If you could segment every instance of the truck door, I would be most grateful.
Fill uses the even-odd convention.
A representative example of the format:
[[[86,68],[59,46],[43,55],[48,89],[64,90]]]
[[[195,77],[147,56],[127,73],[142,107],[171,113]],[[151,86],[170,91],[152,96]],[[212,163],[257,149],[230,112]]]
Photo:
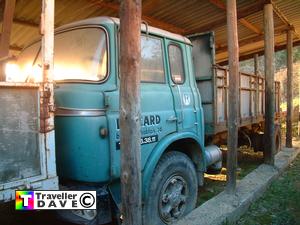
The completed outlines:
[[[173,96],[174,107],[176,115],[174,119],[177,123],[177,129],[180,130],[187,129],[196,131],[196,124],[197,126],[196,116],[195,101],[191,86],[190,84],[191,80],[191,71],[189,71],[187,60],[186,49],[184,44],[171,41],[167,40],[167,45],[166,43],[167,51],[168,66],[169,76],[169,80]]]
[[[161,139],[170,134],[176,132],[176,121],[172,121],[176,116],[173,104],[173,98],[168,79],[167,65],[164,57],[165,53],[164,50],[163,39],[155,36],[142,34],[141,39],[141,118],[141,152],[142,168],[144,167],[146,162],[152,151]],[[120,142],[119,111],[119,91],[116,93],[107,93],[110,104],[109,108],[110,112],[108,116],[110,137],[112,167],[111,172],[113,179],[120,177],[120,150],[121,152]]]

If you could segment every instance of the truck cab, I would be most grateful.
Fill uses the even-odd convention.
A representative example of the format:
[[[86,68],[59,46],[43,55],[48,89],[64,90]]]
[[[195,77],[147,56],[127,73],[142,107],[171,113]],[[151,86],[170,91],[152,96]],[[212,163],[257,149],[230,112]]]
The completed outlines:
[[[57,30],[55,38],[54,76],[56,81],[55,90],[55,98],[56,110],[55,119],[57,158],[57,170],[62,184],[68,186],[70,182],[78,187],[87,185],[107,191],[117,205],[120,203],[120,152],[119,103],[120,72],[119,67],[119,36],[118,29],[119,23],[118,19],[101,17],[87,20],[65,26]],[[218,156],[207,162],[205,153],[204,140],[203,112],[200,95],[195,82],[192,60],[192,45],[188,39],[162,30],[143,25],[141,40],[141,141],[141,161],[143,185],[143,197],[145,208],[152,208],[145,211],[145,222],[154,215],[154,203],[146,199],[153,198],[154,194],[159,196],[161,203],[160,211],[157,216],[157,224],[167,224],[183,216],[195,206],[197,193],[196,189],[198,185],[203,183],[202,178],[208,164],[219,162],[221,158],[220,150],[215,147],[210,150]],[[155,179],[154,174],[162,173],[156,169],[161,161],[167,161],[170,167],[161,169],[173,171],[170,175]],[[183,171],[182,177],[178,171],[185,167],[189,168],[193,172]],[[161,185],[160,190],[151,190],[158,185]],[[177,168],[173,169],[176,163],[183,164]],[[170,201],[166,197],[170,191]]]
[[[98,211],[84,210],[60,211],[60,216],[69,221],[81,224],[103,224],[111,221],[111,213],[115,214],[120,204],[120,153],[123,149],[120,145],[119,112],[119,94],[121,73],[119,69],[119,20],[111,17],[98,17],[77,22],[60,27],[55,31],[54,65],[55,129],[56,161],[61,188],[73,190],[96,190],[98,199]],[[203,185],[203,173],[209,171],[219,171],[222,167],[222,153],[216,145],[205,146],[205,124],[201,96],[195,78],[192,54],[192,44],[190,40],[180,35],[175,34],[143,24],[141,30],[141,141],[141,152],[143,219],[145,225],[156,225],[169,224],[181,218],[193,209],[196,205],[198,185]],[[40,63],[40,42],[36,42],[23,50],[18,59],[19,66],[25,70],[29,64],[33,71],[38,71]],[[24,80],[39,80],[39,72],[24,76]]]

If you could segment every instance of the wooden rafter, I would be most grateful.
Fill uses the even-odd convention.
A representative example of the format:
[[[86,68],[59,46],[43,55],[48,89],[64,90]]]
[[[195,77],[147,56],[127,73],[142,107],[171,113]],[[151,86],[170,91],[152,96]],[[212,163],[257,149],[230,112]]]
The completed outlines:
[[[142,19],[151,25],[176,33],[182,34],[186,32],[185,29],[181,28],[178,27],[172,24],[167,23],[156,19],[148,16],[146,15],[142,15]],[[119,4],[111,2],[102,1],[96,0],[85,0],[92,4],[100,8],[104,7],[105,8],[109,9],[115,12],[119,12]]]
[[[262,30],[247,20],[243,18],[240,18],[238,21],[244,26],[250,30],[258,34],[262,34]],[[224,3],[219,0],[209,0],[211,3],[220,9],[221,9],[226,12],[226,7]]]
[[[0,41],[0,58],[2,58],[8,56],[9,52],[9,47],[11,32],[11,30],[13,22],[13,17],[14,13],[15,5],[16,0],[6,0],[5,3],[3,15],[3,19],[2,30]]]
[[[281,21],[289,27],[289,29],[293,30],[295,35],[299,40],[300,38],[300,36],[296,31],[293,25],[283,13],[273,1],[272,0],[273,10],[278,17],[279,17]]]
[[[262,30],[247,20],[243,18],[238,20],[240,21],[239,22],[246,27],[251,30],[255,33],[258,34],[262,34]]]
[[[237,11],[237,19],[239,20],[244,18],[248,16],[257,12],[261,11],[264,5],[267,1],[265,0],[259,0],[254,3],[246,7],[242,8]],[[221,18],[217,19],[210,23],[203,26],[201,26],[195,29],[193,29],[186,31],[185,35],[194,34],[216,29],[216,28],[221,27],[226,25],[226,16],[225,13],[223,18]]]
[[[239,61],[242,61],[253,58],[254,53],[255,54],[258,54],[259,56],[264,55],[264,51],[263,46],[262,48],[256,49],[252,51],[248,51],[247,53],[241,54],[240,53]],[[275,52],[280,51],[286,49],[286,41],[283,42],[277,43],[276,43],[274,48]],[[227,65],[228,63],[228,59],[224,58],[220,59],[219,59],[217,63],[222,66]],[[294,41],[293,44],[294,48],[296,46],[300,46],[300,40],[296,41]]]
[[[30,27],[37,28],[39,27],[39,24],[34,22],[21,19],[15,18],[13,19],[13,23],[21,25]]]
[[[9,48],[9,50],[16,51],[20,51],[24,48],[19,46],[14,45],[10,45]]]
[[[253,36],[239,40],[239,47],[242,47],[247,45],[250,44],[257,42],[263,41],[264,35],[263,34],[259,35]],[[285,25],[278,27],[275,30],[275,36],[279,36],[285,34],[286,30],[287,30],[287,26]],[[227,45],[223,45],[222,47],[220,44],[218,48],[216,48],[216,53],[219,54],[220,54],[227,51]]]

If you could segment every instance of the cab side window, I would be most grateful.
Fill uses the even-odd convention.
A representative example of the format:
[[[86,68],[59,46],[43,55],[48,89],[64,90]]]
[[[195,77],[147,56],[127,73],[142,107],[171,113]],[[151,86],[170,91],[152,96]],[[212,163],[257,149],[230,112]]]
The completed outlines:
[[[169,45],[169,59],[171,74],[172,79],[175,84],[183,84],[185,80],[184,70],[183,65],[183,59],[182,50],[179,45],[176,45],[173,44]]]
[[[162,43],[161,39],[151,37],[147,37],[142,35],[141,38],[141,81],[143,82],[164,83],[165,83],[165,75],[163,62],[163,58]]]

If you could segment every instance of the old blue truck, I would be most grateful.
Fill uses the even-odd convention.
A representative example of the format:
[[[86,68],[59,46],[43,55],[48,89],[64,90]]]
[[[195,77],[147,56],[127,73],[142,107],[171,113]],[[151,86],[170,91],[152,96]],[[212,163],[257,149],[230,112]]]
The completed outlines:
[[[154,225],[169,224],[181,218],[195,207],[197,198],[197,187],[203,185],[204,173],[216,173],[222,168],[222,153],[217,145],[226,139],[227,125],[227,100],[228,73],[227,69],[215,65],[213,33],[198,34],[188,38],[143,24],[141,28],[142,32],[141,43],[142,68],[141,75],[141,139],[143,219],[145,225]],[[57,28],[55,35],[54,63],[55,91],[55,136],[57,169],[62,189],[97,190],[98,200],[98,211],[86,210],[62,211],[59,216],[69,221],[84,224],[102,224],[110,221],[112,217],[118,215],[120,200],[120,155],[119,100],[120,73],[119,68],[119,20],[111,17],[98,17],[77,22]],[[240,131],[257,150],[262,147],[264,112],[264,78],[256,75],[240,73]],[[24,68],[28,62],[34,67],[40,64],[40,43],[36,42],[23,50],[18,60]],[[279,113],[279,84],[276,82],[276,108]],[[276,136],[278,149],[280,145],[280,136],[278,130]],[[27,80],[36,79],[34,77],[27,76]]]

